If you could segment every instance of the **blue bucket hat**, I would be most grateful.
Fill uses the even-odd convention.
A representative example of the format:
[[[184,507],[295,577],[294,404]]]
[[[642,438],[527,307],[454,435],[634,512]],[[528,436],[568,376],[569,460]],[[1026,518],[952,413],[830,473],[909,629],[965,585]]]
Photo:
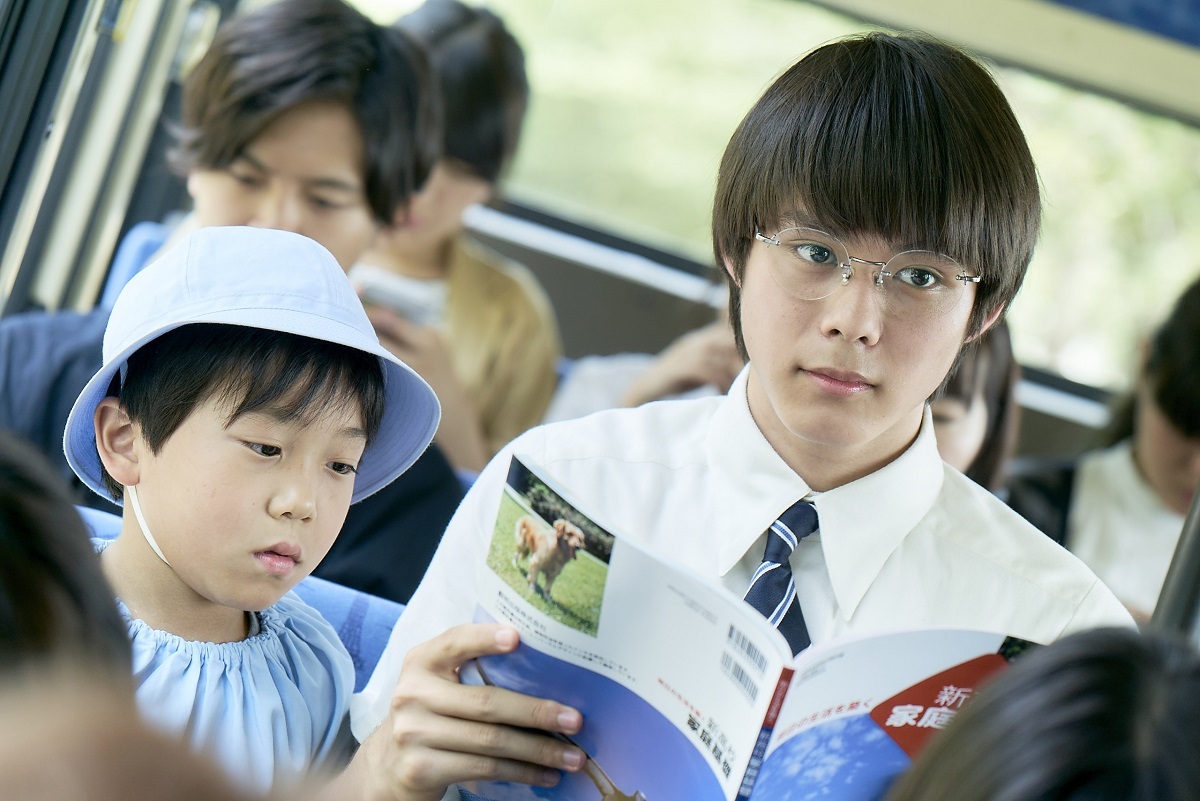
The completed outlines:
[[[387,485],[412,464],[431,442],[440,420],[440,407],[434,392],[420,376],[381,345],[355,291],[335,258],[317,242],[293,232],[245,227],[205,227],[190,234],[129,280],[115,302],[103,341],[103,367],[89,380],[69,414],[63,444],[68,463],[88,487],[108,500],[95,440],[94,415],[99,402],[107,395],[112,380],[135,351],[166,332],[192,323],[213,323],[244,326],[294,334],[345,346],[378,356],[384,373],[385,407],[379,431],[364,452],[357,472],[352,502],[357,502]]]

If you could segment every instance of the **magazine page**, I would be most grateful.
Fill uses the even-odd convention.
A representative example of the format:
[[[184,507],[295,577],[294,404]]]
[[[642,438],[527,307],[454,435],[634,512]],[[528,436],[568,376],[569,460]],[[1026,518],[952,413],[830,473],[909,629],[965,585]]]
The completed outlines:
[[[893,780],[906,769],[929,737],[948,723],[981,685],[1032,643],[1000,634],[962,629],[933,629],[890,633],[835,642],[811,648],[797,657],[787,696],[782,703],[762,767],[749,798],[753,801],[873,801],[882,797]]]
[[[605,531],[571,504],[564,491],[514,458],[500,507],[481,585],[476,620],[508,622],[520,630],[522,643],[514,653],[480,659],[480,680],[533,695],[552,698],[580,709],[585,719],[582,731],[571,739],[592,758],[584,772],[565,775],[555,789],[492,783],[476,788],[490,799],[661,800],[726,801],[735,798],[780,674],[791,657],[784,639],[762,616],[718,584],[662,560],[614,532]]]

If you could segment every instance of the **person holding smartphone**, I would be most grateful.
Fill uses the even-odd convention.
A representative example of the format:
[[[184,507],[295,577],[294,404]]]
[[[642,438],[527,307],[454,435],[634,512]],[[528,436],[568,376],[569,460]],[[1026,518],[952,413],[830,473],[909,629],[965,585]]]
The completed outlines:
[[[395,225],[381,229],[372,247],[351,272],[382,342],[433,386],[443,406],[443,419],[435,440],[461,475],[473,477],[505,443],[541,421],[555,389],[561,342],[549,298],[528,270],[486,249],[464,232],[463,214],[470,205],[488,201],[515,153],[529,92],[521,47],[494,13],[452,0],[430,0],[395,24],[425,44],[437,75],[443,110],[443,153],[411,205],[397,213]]]

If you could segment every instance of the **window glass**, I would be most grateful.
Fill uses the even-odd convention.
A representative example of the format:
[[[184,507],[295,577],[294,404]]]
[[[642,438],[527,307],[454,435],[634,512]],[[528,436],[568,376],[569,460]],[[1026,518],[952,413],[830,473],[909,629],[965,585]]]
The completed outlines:
[[[847,17],[794,0],[492,0],[488,5],[503,17],[525,48],[533,95],[521,148],[504,190],[510,198],[552,214],[711,264],[709,217],[717,163],[733,128],[772,79],[805,51],[832,38],[868,28]],[[1184,224],[1200,217],[1200,130],[1011,68],[993,68],[1026,130],[1044,186],[1044,232],[1025,286],[1009,314],[1019,360],[1106,389],[1125,387],[1132,372],[1139,337],[1166,313],[1175,296],[1200,270],[1200,226]],[[409,0],[359,0],[357,5],[383,23],[418,4]]]

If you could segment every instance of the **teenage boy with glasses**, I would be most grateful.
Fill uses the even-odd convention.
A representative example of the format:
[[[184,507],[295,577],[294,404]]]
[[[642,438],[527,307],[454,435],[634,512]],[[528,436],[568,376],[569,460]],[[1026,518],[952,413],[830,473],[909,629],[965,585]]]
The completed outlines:
[[[826,44],[793,65],[770,87],[734,133],[721,162],[713,214],[714,254],[729,278],[731,321],[748,364],[726,396],[611,411],[534,430],[514,441],[489,464],[452,520],[434,561],[395,630],[374,678],[351,708],[359,734],[385,721],[373,737],[406,744],[411,798],[437,799],[445,783],[475,776],[553,784],[557,769],[577,769],[580,753],[560,742],[508,726],[571,734],[582,722],[576,711],[553,702],[458,683],[456,669],[465,659],[514,648],[515,632],[498,626],[470,625],[477,571],[482,569],[511,455],[541,467],[609,528],[744,594],[764,556],[768,530],[785,511],[801,509],[818,528],[783,561],[795,574],[795,595],[811,641],[914,627],[971,626],[1047,643],[1070,631],[1106,624],[1132,625],[1123,607],[1086,567],[938,457],[928,403],[969,343],[1001,317],[1021,284],[1037,237],[1041,207],[1034,163],[1015,117],[993,79],[978,62],[951,46],[920,36],[875,33]]]

